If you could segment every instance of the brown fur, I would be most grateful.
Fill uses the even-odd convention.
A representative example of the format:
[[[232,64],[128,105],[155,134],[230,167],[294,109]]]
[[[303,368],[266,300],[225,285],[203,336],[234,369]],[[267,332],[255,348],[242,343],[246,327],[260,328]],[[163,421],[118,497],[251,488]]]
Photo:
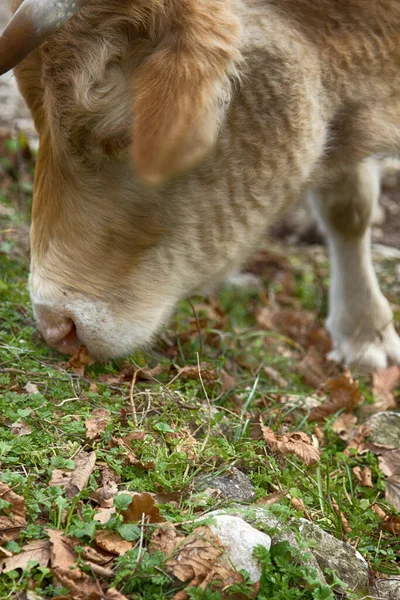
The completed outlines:
[[[37,166],[32,229],[33,270],[56,289],[103,300],[127,314],[146,302],[146,296],[170,298],[171,305],[186,294],[218,281],[248,258],[272,220],[309,187],[331,199],[332,210],[319,209],[339,236],[357,239],[368,227],[373,199],[351,201],[339,190],[359,188],[364,180],[358,167],[373,154],[397,151],[400,144],[400,4],[395,0],[371,3],[355,0],[93,0],[16,69],[20,89],[32,111],[41,140]],[[144,181],[159,184],[153,188]]]

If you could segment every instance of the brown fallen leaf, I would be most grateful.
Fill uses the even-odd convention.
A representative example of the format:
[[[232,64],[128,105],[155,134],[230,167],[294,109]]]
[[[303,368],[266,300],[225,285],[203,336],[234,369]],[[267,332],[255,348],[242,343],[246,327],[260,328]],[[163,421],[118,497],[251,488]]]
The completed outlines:
[[[113,514],[115,514],[116,510],[114,506],[106,508],[107,507],[100,507],[96,512],[93,518],[102,524],[106,524],[109,520]]]
[[[95,537],[96,544],[101,548],[106,551],[112,554],[120,556],[124,554],[128,551],[134,547],[134,543],[123,539],[118,532],[111,531],[97,531]]]
[[[383,522],[381,526],[382,528],[390,533],[394,536],[400,536],[400,518],[396,516],[391,516],[386,518]]]
[[[92,546],[85,546],[80,550],[80,555],[87,563],[91,563],[104,566],[109,564],[113,559],[114,561],[114,556],[110,553],[106,552],[100,548],[96,548]]]
[[[385,497],[386,501],[390,503],[397,511],[400,511],[400,475],[394,475],[385,480]]]
[[[292,453],[299,457],[306,465],[314,464],[320,460],[321,453],[319,449],[315,447],[309,437],[303,432],[298,431],[289,434],[279,435],[275,434],[271,428],[264,426],[260,420],[263,436],[265,441],[272,451],[285,455]]]
[[[221,385],[221,394],[224,394],[235,388],[236,384],[236,381],[234,377],[229,374],[223,369],[221,369],[219,377]]]
[[[305,505],[303,499],[299,498],[292,497],[290,501],[293,507],[297,510],[303,513],[304,515],[307,520],[312,521],[311,517]]]
[[[133,493],[131,502],[127,509],[121,512],[125,523],[139,522],[143,519],[142,515],[144,515],[145,522],[150,523],[157,523],[164,522],[165,518],[161,515],[155,500],[151,494],[146,492],[141,493]]]
[[[361,424],[356,426],[352,431],[347,441],[347,446],[344,452],[347,455],[351,454],[352,450],[356,450],[358,454],[362,453],[366,447],[365,440],[371,433],[371,427],[365,424]]]
[[[213,589],[222,592],[222,598],[229,597],[229,586],[243,581],[242,575],[235,571],[225,556],[223,547],[217,536],[205,525],[197,529],[183,541],[174,554],[166,563],[166,570],[172,574],[180,581],[204,590],[212,582],[218,582]]]
[[[390,367],[377,370],[372,376],[372,390],[374,397],[374,404],[363,407],[363,412],[369,414],[384,411],[396,407],[396,402],[394,396],[394,392],[400,383],[400,368],[397,366],[390,366]]]
[[[400,449],[394,449],[384,453],[379,456],[379,467],[383,474],[389,477],[396,475],[400,475]]]
[[[40,392],[36,384],[34,384],[28,381],[25,385],[24,388],[24,389],[28,395],[33,395],[40,394]]]
[[[49,540],[35,540],[23,546],[21,552],[3,560],[0,559],[0,571],[5,573],[17,569],[23,569],[27,568],[29,562],[36,562],[42,567],[47,567],[50,560],[50,545]]]
[[[52,567],[58,567],[64,570],[68,570],[71,566],[76,566],[77,557],[72,549],[70,540],[64,535],[62,531],[54,529],[48,529],[46,530],[50,543],[50,555]]]
[[[26,515],[25,502],[23,497],[16,494],[7,484],[0,482],[0,499],[10,504],[6,514],[4,514],[5,510],[3,510],[3,514],[0,515],[0,545],[17,538],[22,528],[26,526]]]
[[[272,493],[265,497],[259,499],[254,503],[258,505],[270,506],[278,503],[285,497],[286,497],[289,492],[289,490],[281,490]]]
[[[111,413],[106,409],[100,408],[93,411],[91,415],[85,420],[86,430],[86,437],[91,440],[99,436],[105,429],[108,425]]]
[[[185,454],[190,461],[194,460],[196,456],[196,449],[198,445],[198,441],[194,438],[192,434],[188,428],[181,428],[179,431],[169,432],[165,435],[167,442],[177,442],[175,446],[175,450],[184,454]]]
[[[104,467],[101,471],[101,479],[102,485],[96,490],[95,494],[95,498],[98,502],[100,506],[104,508],[108,508],[113,506],[113,499],[118,492],[117,477],[115,473],[110,469],[108,467]]]
[[[178,533],[174,524],[170,522],[166,522],[166,523],[156,528],[152,535],[149,546],[149,551],[151,554],[157,551],[163,552],[167,556],[171,556],[185,538],[185,536]]]
[[[311,346],[308,350],[306,355],[300,363],[298,364],[296,369],[306,384],[317,389],[321,387],[327,380],[327,376],[324,370],[324,359],[322,354],[315,346]]]
[[[75,469],[71,474],[70,480],[66,483],[66,494],[68,498],[72,498],[79,494],[84,489],[95,466],[96,458],[95,452],[89,452],[81,451],[74,459],[76,465]]]
[[[52,572],[61,586],[67,588],[74,600],[102,600],[104,596],[99,582],[77,568],[73,569],[65,570],[59,567],[53,567]]]
[[[324,446],[326,442],[324,433],[319,425],[315,425],[314,428],[314,434],[316,437],[319,443],[320,447],[322,447]]]
[[[364,487],[373,487],[372,478],[372,473],[370,468],[365,466],[362,470],[361,468],[356,466],[352,470],[360,485]]]
[[[357,422],[357,417],[351,413],[347,413],[343,412],[337,417],[333,423],[332,428],[335,433],[337,433],[342,440],[347,441],[349,440],[353,432],[353,430]]]
[[[31,429],[29,425],[22,420],[16,422],[11,425],[11,431],[15,436],[20,437],[31,434]]]
[[[311,409],[308,419],[310,421],[320,421],[342,409],[347,412],[353,410],[363,399],[358,387],[358,383],[354,381],[349,371],[348,371],[336,377],[328,379],[324,386],[324,390],[329,394],[329,398],[317,407]]]
[[[342,525],[343,530],[345,533],[349,533],[352,531],[351,527],[350,527],[347,519],[337,504],[333,499],[332,501],[332,505],[336,513],[340,518]]]
[[[281,388],[285,388],[288,386],[288,382],[283,378],[279,372],[275,369],[273,367],[264,365],[263,370],[266,375],[270,379],[275,383]]]
[[[147,471],[155,469],[155,465],[154,461],[143,461],[137,458],[135,454],[131,448],[129,444],[125,443],[122,438],[111,437],[111,444],[115,447],[121,446],[123,449],[121,454],[126,457],[128,461],[131,465],[142,469]]]
[[[81,345],[74,354],[67,362],[67,367],[76,372],[79,376],[84,377],[85,367],[94,364],[94,360],[91,358],[85,345]]]
[[[207,363],[200,363],[200,373],[199,375],[199,367],[196,365],[187,365],[178,369],[177,377],[181,378],[185,380],[189,380],[193,379],[196,380],[200,379],[200,375],[203,381],[217,381],[218,377],[216,371],[212,366]]]
[[[110,588],[106,591],[105,598],[107,600],[128,600],[128,598],[119,592],[114,588]]]
[[[71,470],[53,469],[49,483],[49,486],[65,487],[69,482],[71,478],[73,471]]]

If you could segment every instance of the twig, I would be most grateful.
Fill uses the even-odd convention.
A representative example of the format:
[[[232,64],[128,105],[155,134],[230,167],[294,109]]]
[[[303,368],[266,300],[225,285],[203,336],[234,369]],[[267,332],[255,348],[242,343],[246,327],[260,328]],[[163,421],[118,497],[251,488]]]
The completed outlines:
[[[135,370],[133,374],[131,384],[130,383],[129,397],[132,414],[135,426],[138,427],[138,423],[136,409],[133,397],[133,392],[136,381],[137,375],[137,370]]]
[[[198,316],[194,306],[190,299],[188,299],[188,302],[190,306],[195,317],[197,329],[198,331],[200,346],[199,351],[201,358],[203,355],[203,342],[202,331]]]
[[[211,430],[211,407],[209,398],[203,380],[201,373],[201,368],[200,364],[199,353],[195,353],[197,354],[197,362],[199,377],[204,394],[207,402],[208,410],[208,422],[207,433],[202,445],[200,449],[200,453],[203,452],[208,442]]]

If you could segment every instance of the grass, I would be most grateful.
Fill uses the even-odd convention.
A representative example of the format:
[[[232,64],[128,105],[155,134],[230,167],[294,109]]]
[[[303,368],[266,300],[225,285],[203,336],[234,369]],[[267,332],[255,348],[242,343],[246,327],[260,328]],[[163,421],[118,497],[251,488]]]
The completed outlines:
[[[282,489],[289,493],[269,509],[284,521],[304,516],[304,511],[296,509],[291,499],[301,499],[313,521],[325,530],[355,546],[368,562],[372,573],[399,574],[400,546],[389,532],[382,531],[380,519],[372,507],[376,503],[388,514],[395,514],[384,498],[383,476],[374,454],[345,453],[346,445],[332,429],[334,415],[320,424],[325,440],[319,465],[307,467],[294,455],[283,457],[270,452],[263,440],[252,438],[252,425],[260,414],[273,431],[303,431],[312,436],[316,424],[308,422],[306,399],[316,391],[306,384],[296,369],[307,349],[285,330],[261,330],[255,315],[260,307],[289,295],[296,313],[311,311],[316,326],[321,326],[326,310],[327,259],[324,250],[268,248],[270,259],[284,260],[283,281],[271,276],[271,269],[264,270],[262,291],[222,290],[217,296],[182,302],[169,328],[150,353],[139,352],[125,361],[106,361],[87,368],[81,377],[66,366],[66,359],[49,349],[36,333],[27,290],[28,258],[21,248],[21,230],[26,233],[26,212],[21,210],[21,195],[29,206],[33,160],[25,156],[23,174],[14,167],[22,145],[6,142],[1,163],[6,179],[0,194],[0,399],[0,479],[25,499],[27,524],[15,539],[4,544],[7,551],[16,552],[27,542],[47,538],[47,528],[60,529],[83,544],[92,544],[96,531],[105,527],[93,520],[97,507],[92,498],[100,484],[102,470],[107,466],[115,474],[119,490],[171,494],[178,498],[160,506],[162,516],[188,530],[193,519],[230,503],[199,491],[192,485],[197,474],[225,473],[234,465],[250,477],[258,500]],[[164,569],[165,555],[145,553],[140,559],[141,547],[137,547],[116,559],[113,574],[106,585],[117,587],[126,597],[151,599],[172,598],[176,588]],[[310,575],[290,570],[283,564],[293,550],[282,548],[283,563],[276,564],[276,555],[262,557],[265,586],[258,598],[300,598],[329,599],[328,590],[316,592],[317,586]],[[35,566],[1,575],[0,599],[13,598],[29,587],[45,599],[63,594],[54,584],[50,568]],[[48,486],[54,469],[72,469],[81,450],[96,452],[96,465],[84,490],[74,498],[67,498],[64,488]],[[93,440],[87,440],[85,420],[99,407],[110,411],[106,429]],[[128,366],[151,368],[161,364],[160,374],[147,381],[138,379],[130,395],[131,378],[120,382],[121,369]],[[178,369],[191,364],[195,370],[200,362],[216,373],[216,380],[180,378]],[[352,468],[367,466],[372,470],[373,488],[358,486]],[[143,433],[129,444],[139,463],[131,464],[124,446],[116,442],[134,431]],[[217,600],[220,592],[192,590],[187,593],[191,599]],[[288,383],[284,390],[263,369],[264,364],[273,367]],[[394,273],[394,265],[388,261],[381,263],[382,283]],[[373,401],[368,380],[359,383],[367,403]],[[18,436],[12,427],[16,422],[28,426],[29,434]],[[227,390],[221,383],[224,371],[235,379]],[[337,505],[348,520],[349,530],[345,530]],[[26,393],[27,382],[37,387],[37,393]],[[275,581],[276,596],[264,594]],[[115,530],[122,525],[117,519],[108,526]],[[0,514],[6,514],[10,507],[0,504]],[[145,543],[154,527],[145,528]],[[155,469],[142,468],[152,460]],[[124,534],[136,538],[134,528]]]

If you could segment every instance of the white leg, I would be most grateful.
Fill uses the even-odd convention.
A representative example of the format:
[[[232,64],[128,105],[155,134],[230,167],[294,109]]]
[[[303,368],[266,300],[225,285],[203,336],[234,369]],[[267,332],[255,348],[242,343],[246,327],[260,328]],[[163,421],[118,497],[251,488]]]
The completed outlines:
[[[375,161],[369,159],[349,173],[344,174],[334,183],[318,191],[312,198],[321,223],[328,236],[331,264],[331,285],[329,299],[329,314],[326,325],[333,338],[334,349],[329,358],[369,369],[374,369],[387,366],[389,362],[400,363],[400,340],[394,328],[392,310],[380,290],[372,264],[370,241],[370,224],[379,195],[379,172]]]

